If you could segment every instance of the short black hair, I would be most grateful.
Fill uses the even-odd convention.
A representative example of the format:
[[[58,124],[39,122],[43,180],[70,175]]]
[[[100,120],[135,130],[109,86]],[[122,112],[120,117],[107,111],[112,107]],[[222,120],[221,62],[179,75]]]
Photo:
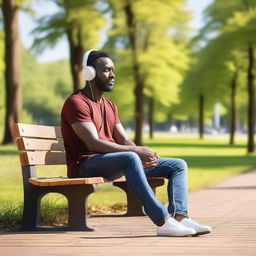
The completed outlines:
[[[93,66],[94,63],[96,59],[100,58],[101,57],[106,57],[110,58],[109,54],[107,52],[103,51],[99,51],[93,50],[95,51],[90,52],[89,57],[88,55],[87,66]]]

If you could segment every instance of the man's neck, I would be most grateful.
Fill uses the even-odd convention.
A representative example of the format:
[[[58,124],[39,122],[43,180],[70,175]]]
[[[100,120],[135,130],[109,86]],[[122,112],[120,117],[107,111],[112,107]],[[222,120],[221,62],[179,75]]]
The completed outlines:
[[[91,100],[95,102],[100,103],[102,101],[103,93],[103,92],[97,89],[94,85],[87,83],[85,87],[82,90],[83,93]]]

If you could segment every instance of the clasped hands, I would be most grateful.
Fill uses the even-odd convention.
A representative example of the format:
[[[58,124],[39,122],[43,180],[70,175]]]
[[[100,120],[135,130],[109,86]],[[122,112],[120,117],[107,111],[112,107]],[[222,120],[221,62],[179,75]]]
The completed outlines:
[[[139,156],[142,162],[143,168],[152,168],[156,166],[158,162],[159,156],[158,157],[157,152],[145,146],[138,146],[136,152]]]

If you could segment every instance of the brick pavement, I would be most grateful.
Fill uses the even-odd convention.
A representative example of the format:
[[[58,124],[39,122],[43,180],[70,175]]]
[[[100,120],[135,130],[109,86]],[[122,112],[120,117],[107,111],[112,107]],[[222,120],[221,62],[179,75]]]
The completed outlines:
[[[91,255],[95,256],[136,255],[213,255],[256,256],[256,170],[253,171],[234,177],[221,183],[216,186],[201,190],[190,194],[190,202],[191,216],[195,219],[201,222],[212,226],[213,230],[211,234],[194,237],[179,238],[163,237],[157,237],[154,226],[147,217],[110,217],[90,218],[89,220],[96,228],[96,232],[65,232],[51,233],[47,232],[5,233],[0,233],[0,256],[11,255],[45,255]]]

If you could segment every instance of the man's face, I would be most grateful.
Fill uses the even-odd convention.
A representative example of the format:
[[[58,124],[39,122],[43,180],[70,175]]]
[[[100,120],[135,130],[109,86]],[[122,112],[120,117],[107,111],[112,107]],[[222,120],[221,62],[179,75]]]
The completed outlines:
[[[94,66],[96,71],[95,83],[98,88],[102,91],[106,92],[110,92],[113,90],[114,84],[115,72],[115,68],[113,63],[111,59],[106,57],[100,57],[94,62]]]

